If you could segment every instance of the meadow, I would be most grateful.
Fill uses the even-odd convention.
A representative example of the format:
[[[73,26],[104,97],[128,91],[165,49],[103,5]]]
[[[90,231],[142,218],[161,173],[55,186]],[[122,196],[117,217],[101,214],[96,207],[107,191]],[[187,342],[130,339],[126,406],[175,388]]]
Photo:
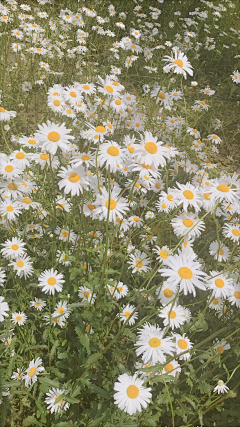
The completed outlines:
[[[0,5],[0,386],[0,424],[5,427],[43,426],[50,427],[240,427],[240,222],[240,140],[239,136],[240,30],[240,4],[238,0],[173,0],[25,0],[1,0]]]

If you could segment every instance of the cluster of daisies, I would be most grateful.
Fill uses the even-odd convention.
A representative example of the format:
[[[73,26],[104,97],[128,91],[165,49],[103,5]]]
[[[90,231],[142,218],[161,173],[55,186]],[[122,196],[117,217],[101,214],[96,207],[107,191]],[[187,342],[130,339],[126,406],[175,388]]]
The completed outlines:
[[[8,137],[11,123],[17,122],[20,113],[7,108],[6,96],[0,97],[0,118],[6,150],[0,154],[0,222],[4,237],[1,242],[0,287],[0,325],[3,329],[2,341],[11,352],[3,351],[9,359],[15,357],[14,336],[20,337],[31,321],[32,312],[38,315],[40,329],[66,330],[74,307],[69,304],[70,298],[86,310],[97,309],[101,293],[89,280],[79,284],[70,296],[68,285],[69,270],[76,265],[87,276],[97,272],[97,264],[85,258],[85,248],[91,248],[98,260],[103,253],[103,262],[114,268],[115,262],[113,244],[124,249],[123,275],[118,279],[113,275],[104,285],[105,301],[114,301],[117,319],[122,328],[137,328],[134,373],[125,373],[114,379],[114,401],[119,408],[132,416],[146,407],[152,399],[151,379],[160,374],[166,382],[177,382],[185,362],[190,360],[196,350],[184,328],[192,319],[187,299],[198,302],[199,296],[205,298],[207,309],[221,323],[240,309],[239,247],[240,231],[239,217],[240,197],[240,180],[237,175],[216,171],[216,165],[208,160],[212,153],[216,153],[224,142],[221,130],[221,121],[217,119],[212,123],[210,133],[204,135],[183,116],[182,104],[185,99],[183,82],[193,76],[194,69],[185,53],[195,47],[196,58],[200,43],[195,41],[199,23],[206,18],[206,13],[198,8],[191,13],[195,18],[183,18],[176,10],[175,15],[183,29],[183,37],[176,32],[171,43],[168,39],[160,45],[161,9],[149,5],[148,14],[142,12],[143,4],[132,5],[136,23],[129,27],[128,12],[117,12],[114,4],[108,6],[108,16],[102,17],[94,10],[84,6],[74,11],[62,9],[58,17],[49,17],[51,9],[32,11],[30,6],[13,0],[6,0],[7,6],[0,4],[0,24],[14,39],[11,48],[23,61],[30,57],[32,64],[36,62],[42,75],[40,80],[22,82],[23,96],[32,96],[33,84],[45,87],[45,103],[50,118],[41,122],[33,132]],[[121,81],[122,69],[128,69],[143,59],[147,65],[154,56],[161,56],[161,71],[170,84],[155,82],[143,85],[143,95],[156,114],[151,127],[147,109],[139,106],[137,96],[125,89]],[[103,36],[109,37],[111,66],[108,73],[103,76],[96,69],[93,76],[83,77],[88,61],[83,60],[91,50],[91,33],[99,39]],[[28,366],[15,366],[10,379],[31,388],[48,370],[44,355],[31,360]],[[50,75],[65,76],[63,71],[54,71],[51,62],[54,57],[61,61],[65,56],[73,64],[81,78],[66,85],[47,83]],[[51,388],[44,398],[50,413],[61,413],[69,409],[67,388]],[[9,283],[32,284],[31,293],[24,302],[26,310],[15,311],[16,302],[8,298]],[[194,112],[206,113],[211,107],[211,98],[216,92],[208,86],[196,90],[197,97],[190,107]],[[133,292],[145,296],[156,317],[136,327],[142,319],[139,307],[132,297]],[[225,0],[226,7],[200,0],[218,19],[233,3]],[[215,356],[220,356],[231,347],[227,340],[218,338],[211,343]],[[228,386],[220,378],[213,393],[228,393]],[[204,44],[206,50],[214,50],[218,41],[207,35]],[[176,141],[186,138],[190,145],[188,151],[178,150]],[[84,332],[91,343],[91,335],[96,332],[90,323],[84,322]],[[51,0],[38,0],[38,7],[51,4]],[[231,80],[240,83],[239,71],[235,71]],[[151,274],[158,276],[158,284],[152,287]],[[149,73],[157,72],[159,68],[144,65]],[[143,286],[138,290],[133,284],[135,278]],[[190,90],[194,91],[198,83],[192,80]],[[44,249],[48,241],[53,242],[51,250]],[[214,237],[209,241],[208,235],[212,229]],[[160,55],[166,48],[169,55]],[[174,28],[175,23],[171,20],[169,27]],[[210,31],[204,22],[206,34]],[[98,66],[97,60],[91,65]]]

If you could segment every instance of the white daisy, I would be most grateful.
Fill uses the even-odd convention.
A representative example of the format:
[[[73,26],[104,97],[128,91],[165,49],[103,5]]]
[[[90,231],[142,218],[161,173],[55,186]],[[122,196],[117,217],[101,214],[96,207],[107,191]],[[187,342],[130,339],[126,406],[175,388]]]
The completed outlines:
[[[126,212],[129,209],[127,205],[127,201],[124,197],[118,197],[121,190],[120,188],[115,186],[112,189],[110,193],[110,203],[109,200],[109,193],[106,188],[102,187],[102,194],[97,194],[96,203],[95,201],[96,209],[96,213],[100,220],[109,218],[109,221],[116,221],[117,216],[121,219]]]
[[[159,166],[164,167],[166,164],[166,159],[170,158],[169,153],[166,147],[162,146],[163,142],[158,140],[158,138],[153,136],[151,132],[146,131],[143,136],[141,135],[141,145],[135,145],[136,150],[135,151],[136,161],[151,166],[155,167],[157,169]]]
[[[87,174],[85,170],[82,166],[78,166],[77,168],[73,168],[69,167],[68,168],[62,167],[59,173],[58,172],[58,176],[62,178],[58,183],[58,185],[60,189],[64,188],[64,193],[66,194],[71,193],[71,196],[78,195],[81,193],[83,193],[83,189],[87,189],[90,185],[87,179]]]
[[[154,325],[147,323],[138,332],[139,336],[138,340],[135,345],[138,347],[136,351],[137,356],[141,355],[144,362],[150,361],[154,364],[158,362],[162,363],[166,363],[166,355],[173,355],[174,348],[174,344],[170,337],[163,338],[164,332],[165,331]]]
[[[186,322],[186,317],[184,316],[185,310],[185,308],[180,305],[174,304],[175,305],[168,304],[168,305],[162,308],[160,308],[159,313],[159,317],[163,318],[164,320],[163,322],[165,327],[169,325],[172,329],[177,328],[178,328]]]
[[[164,62],[165,60],[166,64],[163,70],[169,72],[172,68],[174,72],[178,74],[182,74],[186,80],[187,74],[188,73],[192,77],[193,73],[192,67],[186,56],[183,52],[175,50],[174,52],[175,54],[175,58],[172,56],[165,56],[163,60]]]
[[[137,378],[137,375],[131,376],[125,373],[118,377],[118,382],[115,382],[114,389],[116,392],[114,395],[114,399],[115,403],[122,411],[126,412],[131,415],[135,414],[137,411],[141,413],[142,407],[146,409],[148,403],[149,403],[152,396],[151,392],[151,388],[146,388],[143,386],[144,380]]]
[[[219,271],[211,271],[208,279],[206,283],[207,288],[213,290],[212,296],[218,298],[222,298],[220,297],[226,298],[228,297],[232,288],[233,279],[229,278],[226,274],[218,272]]]
[[[57,151],[58,147],[62,150],[68,150],[70,147],[70,140],[75,138],[69,134],[71,130],[70,130],[65,127],[65,124],[59,125],[49,121],[47,121],[47,126],[46,124],[38,125],[39,129],[35,134],[37,139],[39,140],[39,144],[42,150],[45,150],[49,152],[54,155]]]
[[[35,307],[38,311],[42,311],[42,309],[46,306],[46,302],[43,300],[39,299],[35,297],[35,300],[34,301],[30,301],[30,305],[31,307]]]
[[[24,276],[25,279],[33,274],[34,270],[32,266],[32,262],[30,257],[25,255],[17,258],[8,265],[12,266],[14,271],[16,271],[17,276],[22,277]]]
[[[214,259],[218,260],[219,262],[226,261],[227,261],[228,258],[230,254],[229,248],[226,246],[221,242],[220,243],[220,247],[217,240],[211,243],[209,247],[209,251],[210,255],[214,256]]]
[[[177,285],[180,284],[180,291],[184,290],[184,296],[191,292],[196,297],[196,292],[194,286],[198,287],[199,289],[206,290],[206,286],[202,283],[206,276],[206,274],[201,270],[201,266],[199,262],[194,261],[184,253],[179,252],[179,255],[170,256],[168,259],[167,266],[170,268],[163,268],[159,270],[163,277],[168,277],[168,281]]]
[[[201,193],[191,184],[189,182],[184,185],[177,182],[177,187],[178,185],[179,189],[173,189],[172,192],[174,199],[177,199],[178,203],[183,203],[183,207],[184,211],[187,211],[188,207],[194,207],[195,211],[197,212],[200,210],[202,202],[201,197]]]
[[[45,403],[47,404],[47,409],[50,410],[51,414],[55,413],[59,413],[67,410],[70,406],[68,402],[64,399],[64,395],[67,395],[68,391],[64,390],[65,389],[51,388],[48,393],[46,393]]]
[[[181,372],[181,368],[179,364],[176,360],[170,360],[172,361],[165,365],[162,371],[163,375],[164,374],[168,373],[167,374],[172,376],[175,377]]]
[[[23,378],[25,381],[25,386],[28,387],[37,381],[37,377],[39,373],[44,371],[46,369],[42,366],[42,359],[38,357],[34,362],[34,359],[30,362],[28,367],[23,377]]]
[[[20,312],[15,312],[13,313],[12,314],[12,322],[15,324],[19,324],[17,325],[21,326],[26,322],[27,318],[28,317],[24,314],[26,313]]]
[[[106,162],[106,168],[110,167],[110,172],[116,172],[122,166],[123,158],[123,153],[121,148],[117,143],[113,141],[109,141],[109,142],[101,144],[99,150],[98,154],[97,161],[100,167],[102,167]]]
[[[138,313],[136,311],[133,315],[132,313],[133,313],[135,309],[136,308],[132,305],[129,304],[124,307],[123,308],[121,313],[120,314],[120,320],[124,323],[128,320],[129,316],[130,318],[128,322],[128,323],[130,326],[134,324],[138,317]]]
[[[200,220],[199,222],[199,219],[197,215],[192,213],[183,213],[176,217],[171,220],[171,224],[173,228],[175,236],[182,237],[187,235],[187,238],[192,238],[199,237],[204,230],[205,228],[204,221]]]
[[[94,302],[96,298],[96,294],[92,292],[93,291],[85,286],[80,286],[78,292],[79,297],[84,301],[88,301],[89,303],[94,304]]]
[[[68,318],[71,312],[66,301],[60,302],[62,301],[59,301],[56,306],[54,311],[52,315],[52,317],[57,317],[61,316],[62,320],[64,320]]]
[[[232,224],[234,225],[229,224],[225,224],[227,225],[224,225],[223,230],[222,230],[224,235],[228,238],[234,241],[234,242],[238,242],[240,237],[240,229],[238,225]]]
[[[175,348],[177,355],[179,355],[184,352],[191,349],[193,345],[188,338],[187,339],[185,332],[183,335],[177,334],[176,333],[172,336],[175,338],[176,344],[176,348]],[[188,360],[190,357],[190,353],[189,352],[182,354],[179,358],[179,360]]]
[[[16,259],[16,258],[24,256],[25,251],[26,249],[24,248],[25,244],[21,239],[14,237],[10,240],[8,239],[3,245],[2,243],[3,249],[1,249],[2,256],[8,259]]]
[[[40,275],[38,279],[39,282],[38,286],[42,288],[42,291],[46,293],[55,294],[55,290],[57,292],[61,292],[63,287],[63,283],[65,283],[65,281],[63,278],[63,274],[60,273],[59,274],[57,270],[53,270],[53,268],[49,270],[46,270],[42,273]]]
[[[214,389],[213,391],[216,392],[217,390],[218,394],[223,393],[227,393],[229,389],[224,382],[225,381],[219,380],[217,385]]]
[[[129,256],[130,260],[129,259],[128,264],[130,264],[130,268],[132,269],[132,273],[139,272],[148,272],[150,269],[150,265],[149,267],[150,261],[145,252],[142,252],[138,250],[136,250],[134,254],[130,254]]]

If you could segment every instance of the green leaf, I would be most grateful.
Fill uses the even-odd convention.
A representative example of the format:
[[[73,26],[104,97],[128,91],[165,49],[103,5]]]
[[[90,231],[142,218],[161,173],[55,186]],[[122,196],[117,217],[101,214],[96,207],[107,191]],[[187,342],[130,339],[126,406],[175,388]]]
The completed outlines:
[[[98,353],[94,353],[96,354],[92,354],[87,360],[85,364],[87,366],[91,367],[93,365],[102,358],[102,354]]]
[[[24,419],[22,424],[24,427],[27,426],[32,426],[30,425],[38,426],[42,426],[44,425],[33,416],[28,416],[28,417]]]
[[[97,386],[96,385],[91,383],[90,388],[91,389],[95,392],[101,396],[106,399],[110,399],[110,397],[108,393],[103,389]]]
[[[49,378],[42,376],[43,377],[39,377],[39,382],[42,384],[52,387],[57,387],[57,388],[59,387],[59,383],[55,381],[54,381]]]

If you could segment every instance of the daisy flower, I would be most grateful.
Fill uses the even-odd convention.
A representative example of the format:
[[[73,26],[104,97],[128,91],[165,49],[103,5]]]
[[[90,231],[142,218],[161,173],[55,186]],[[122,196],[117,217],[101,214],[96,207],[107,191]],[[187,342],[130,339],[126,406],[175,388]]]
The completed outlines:
[[[35,297],[35,300],[34,301],[30,301],[30,305],[31,307],[35,307],[38,311],[42,311],[42,309],[46,306],[46,302],[43,300],[39,299]]]
[[[4,321],[4,317],[8,317],[8,313],[6,313],[10,310],[9,309],[8,303],[4,301],[4,297],[0,296],[0,322]]]
[[[78,291],[78,295],[83,301],[87,301],[93,305],[96,298],[96,294],[92,292],[93,291],[85,286],[80,286]]]
[[[0,216],[9,221],[15,221],[21,212],[21,209],[19,203],[15,201],[15,202],[12,200],[6,200],[2,202],[0,202]]]
[[[10,241],[9,239],[4,243],[2,245],[3,249],[1,249],[2,256],[5,258],[9,259],[16,259],[16,258],[24,256],[25,251],[26,249],[24,248],[25,244],[21,239],[14,237]]]
[[[34,359],[30,362],[28,367],[23,377],[23,378],[25,381],[25,386],[28,387],[37,381],[37,377],[39,373],[44,371],[46,369],[42,366],[42,359],[38,357],[34,362]]]
[[[223,393],[227,393],[229,389],[224,382],[225,381],[219,380],[217,385],[214,389],[213,391],[216,392],[217,390],[218,394]]]
[[[176,360],[172,360],[171,362],[165,365],[162,371],[163,374],[167,374],[166,373],[174,377],[175,377],[181,372],[181,368],[179,364]]]
[[[137,216],[132,216],[128,218],[129,225],[130,225],[137,228],[142,228],[142,227],[144,223],[142,219]]]
[[[161,249],[159,246],[155,246],[155,248],[153,248],[153,250],[157,255],[156,259],[164,264],[167,260],[170,254],[171,256],[173,251],[166,246],[163,246]]]
[[[109,215],[109,221],[114,222],[116,221],[116,217],[122,219],[124,214],[129,210],[126,199],[122,197],[118,197],[121,190],[118,186],[114,186],[110,193],[110,201],[109,198],[109,193],[106,188],[102,187],[102,194],[98,194],[95,202],[96,208],[96,213],[100,220],[107,219]]]
[[[19,165],[16,165],[14,161],[9,159],[8,158],[8,157],[4,155],[5,156],[0,156],[0,174],[4,176],[3,177],[9,180],[11,180],[15,177],[19,177],[19,176],[23,171],[21,167],[20,169]]]
[[[79,197],[80,193],[83,193],[83,189],[86,189],[90,185],[86,178],[87,178],[87,174],[85,170],[82,166],[78,166],[77,168],[67,167],[69,168],[62,167],[59,173],[58,172],[58,176],[62,178],[58,183],[58,185],[60,189],[64,188],[64,193],[66,194],[71,193],[71,196],[78,195]]]
[[[237,307],[240,308],[240,283],[234,283],[231,288],[228,297],[228,299],[232,305],[236,304]]]
[[[180,286],[180,291],[184,290],[184,295],[191,293],[196,296],[195,286],[200,289],[205,290],[207,289],[203,283],[203,281],[207,275],[201,270],[201,266],[199,262],[194,261],[188,256],[184,253],[179,252],[179,255],[169,256],[167,264],[168,268],[163,268],[159,270],[163,277],[168,277],[168,281],[172,283]]]
[[[55,413],[59,413],[65,411],[70,407],[69,403],[65,400],[63,396],[67,395],[68,391],[64,390],[65,389],[51,388],[48,393],[46,393],[45,403],[47,404],[47,409],[50,410],[51,414]],[[62,396],[61,400],[59,398]]]
[[[174,72],[178,74],[182,74],[186,80],[187,76],[187,72],[191,77],[193,75],[193,71],[192,68],[193,68],[188,60],[186,55],[183,52],[179,51],[177,52],[175,49],[175,57],[171,56],[165,56],[163,60],[167,63],[163,69],[165,72],[167,66],[169,70],[173,69]]]
[[[159,165],[163,168],[166,164],[166,158],[169,158],[169,154],[167,149],[162,146],[163,142],[158,140],[158,138],[153,136],[151,132],[146,131],[143,137],[141,134],[141,145],[135,145],[136,151],[135,150],[136,160],[147,165],[155,167],[157,169]]]
[[[17,371],[12,373],[11,379],[15,380],[19,380],[18,381],[23,379],[23,369],[21,368],[17,368]]]
[[[130,415],[134,414],[142,411],[142,406],[145,410],[147,408],[147,404],[149,403],[152,396],[151,392],[151,388],[147,388],[143,386],[144,380],[137,377],[137,373],[133,376],[129,376],[128,374],[124,373],[118,377],[118,382],[115,382],[114,389],[116,392],[114,395],[114,399],[115,403],[122,411],[126,412]]]
[[[219,271],[211,271],[208,279],[206,283],[207,288],[213,290],[212,295],[213,297],[220,298],[227,298],[229,295],[232,288],[232,284],[233,280],[230,278],[228,278],[226,274],[218,272]]]
[[[168,212],[173,209],[177,206],[177,200],[175,196],[174,198],[174,190],[173,190],[170,188],[168,188],[168,192],[161,191],[161,193],[158,201],[156,202],[156,206],[160,212]]]
[[[24,256],[16,258],[15,260],[10,263],[9,262],[9,266],[12,266],[14,271],[16,271],[17,276],[22,277],[24,276],[25,279],[32,275],[34,271],[32,264],[31,258],[28,256],[24,255]]]
[[[104,94],[105,95],[111,96],[111,97],[115,95],[118,96],[119,94],[119,92],[125,88],[119,83],[120,82],[114,81],[108,76],[107,75],[104,81],[100,76],[98,76],[99,78],[100,84],[101,82],[102,87],[98,87],[98,91]]]
[[[230,349],[231,347],[229,343],[226,343],[228,342],[224,340],[222,341],[217,341],[217,342],[214,347],[216,351],[220,354],[221,354],[225,351]]]
[[[166,363],[166,354],[172,356],[174,351],[174,344],[171,338],[167,337],[163,339],[164,331],[155,325],[147,323],[138,331],[139,336],[138,340],[135,345],[138,347],[136,351],[137,356],[141,355],[144,362],[150,361],[154,364],[158,362],[161,363]]]
[[[184,185],[177,182],[177,187],[178,185],[179,189],[173,189],[172,192],[174,198],[177,199],[178,203],[183,203],[183,207],[184,211],[187,211],[188,207],[194,207],[195,211],[197,212],[200,210],[202,202],[200,192],[191,184],[189,182]]]
[[[130,264],[130,268],[132,269],[132,273],[139,272],[147,272],[150,270],[149,263],[150,265],[150,261],[145,252],[142,252],[138,250],[136,250],[134,254],[130,254],[129,256],[130,260],[129,259],[128,264]]]
[[[188,238],[192,238],[199,237],[204,230],[205,228],[204,221],[200,220],[199,222],[199,219],[197,215],[192,213],[182,213],[177,217],[172,219],[171,222],[174,232],[175,235],[179,237],[183,237],[183,236],[187,235]]]
[[[39,140],[39,144],[42,150],[46,150],[52,154],[56,154],[58,147],[62,150],[70,150],[70,140],[75,138],[69,134],[71,130],[67,129],[64,124],[60,125],[53,123],[48,120],[47,124],[38,125],[39,129],[35,134],[37,139]]]
[[[222,141],[220,137],[218,135],[214,134],[211,134],[206,137],[213,143],[216,144],[220,144]]]
[[[120,314],[120,320],[124,323],[127,321],[130,316],[131,316],[128,323],[130,326],[135,324],[135,320],[136,321],[138,317],[138,313],[136,311],[133,315],[132,313],[133,313],[135,309],[136,308],[132,305],[129,304],[124,307],[123,308],[121,313]]]
[[[220,248],[217,240],[211,243],[209,247],[209,251],[210,255],[214,256],[214,259],[220,261],[218,262],[227,261],[228,258],[230,254],[229,248],[222,243],[220,241]]]
[[[26,313],[20,312],[16,312],[12,313],[12,319],[11,319],[14,324],[19,324],[17,325],[21,326],[26,322],[27,318],[28,317],[24,314]]]
[[[71,313],[69,307],[68,309],[68,305],[66,301],[60,302],[62,301],[59,301],[56,306],[54,311],[52,315],[52,317],[56,317],[61,316],[62,320],[64,320],[68,318],[70,314]]]
[[[70,242],[74,243],[78,237],[76,233],[75,233],[71,230],[63,228],[57,227],[55,231],[55,233],[59,236],[59,240],[61,240],[65,242]]]
[[[174,298],[176,301],[177,290],[178,292],[177,286],[170,283],[166,281],[167,282],[163,282],[163,284],[161,287],[157,288],[156,293],[161,304],[165,306],[165,305],[169,304]]]
[[[4,107],[0,107],[0,121],[8,121],[12,118],[16,117],[17,113],[14,111],[9,111],[5,110],[5,108]]]
[[[117,301],[118,300],[121,298],[126,296],[128,292],[128,287],[121,282],[119,281],[117,285],[113,286],[114,285],[108,285],[109,291]]]
[[[163,322],[165,327],[169,325],[172,329],[177,328],[178,328],[187,321],[186,320],[185,316],[184,318],[185,308],[180,305],[174,304],[173,308],[170,304],[164,308],[160,308],[159,312],[160,311],[158,316],[164,319]]]
[[[191,349],[193,345],[188,338],[187,339],[185,332],[183,335],[177,334],[176,333],[172,336],[175,338],[176,342],[176,348],[175,348],[177,355],[180,355],[181,353]],[[179,360],[188,360],[190,357],[190,353],[189,352],[182,354],[179,358]]]
[[[49,270],[46,270],[42,273],[40,275],[38,279],[39,283],[38,286],[41,287],[43,292],[48,293],[54,295],[56,290],[56,292],[61,292],[63,287],[62,284],[66,282],[63,278],[63,274],[59,273],[58,272],[57,270],[53,270],[53,268]]]
[[[236,225],[226,224],[223,228],[223,234],[228,238],[234,241],[234,242],[238,242],[239,240],[240,234],[240,230],[238,225]]]
[[[110,167],[110,172],[116,172],[122,164],[123,160],[123,155],[121,147],[115,142],[111,141],[106,143],[101,144],[99,150],[97,160],[100,167],[102,167],[106,162],[106,168]]]
[[[226,200],[227,202],[232,203],[233,203],[239,199],[238,195],[237,194],[237,188],[232,187],[230,186],[223,180],[213,179],[215,180],[211,180],[211,182],[209,186],[209,192],[213,197],[215,201],[219,200],[222,201]]]

